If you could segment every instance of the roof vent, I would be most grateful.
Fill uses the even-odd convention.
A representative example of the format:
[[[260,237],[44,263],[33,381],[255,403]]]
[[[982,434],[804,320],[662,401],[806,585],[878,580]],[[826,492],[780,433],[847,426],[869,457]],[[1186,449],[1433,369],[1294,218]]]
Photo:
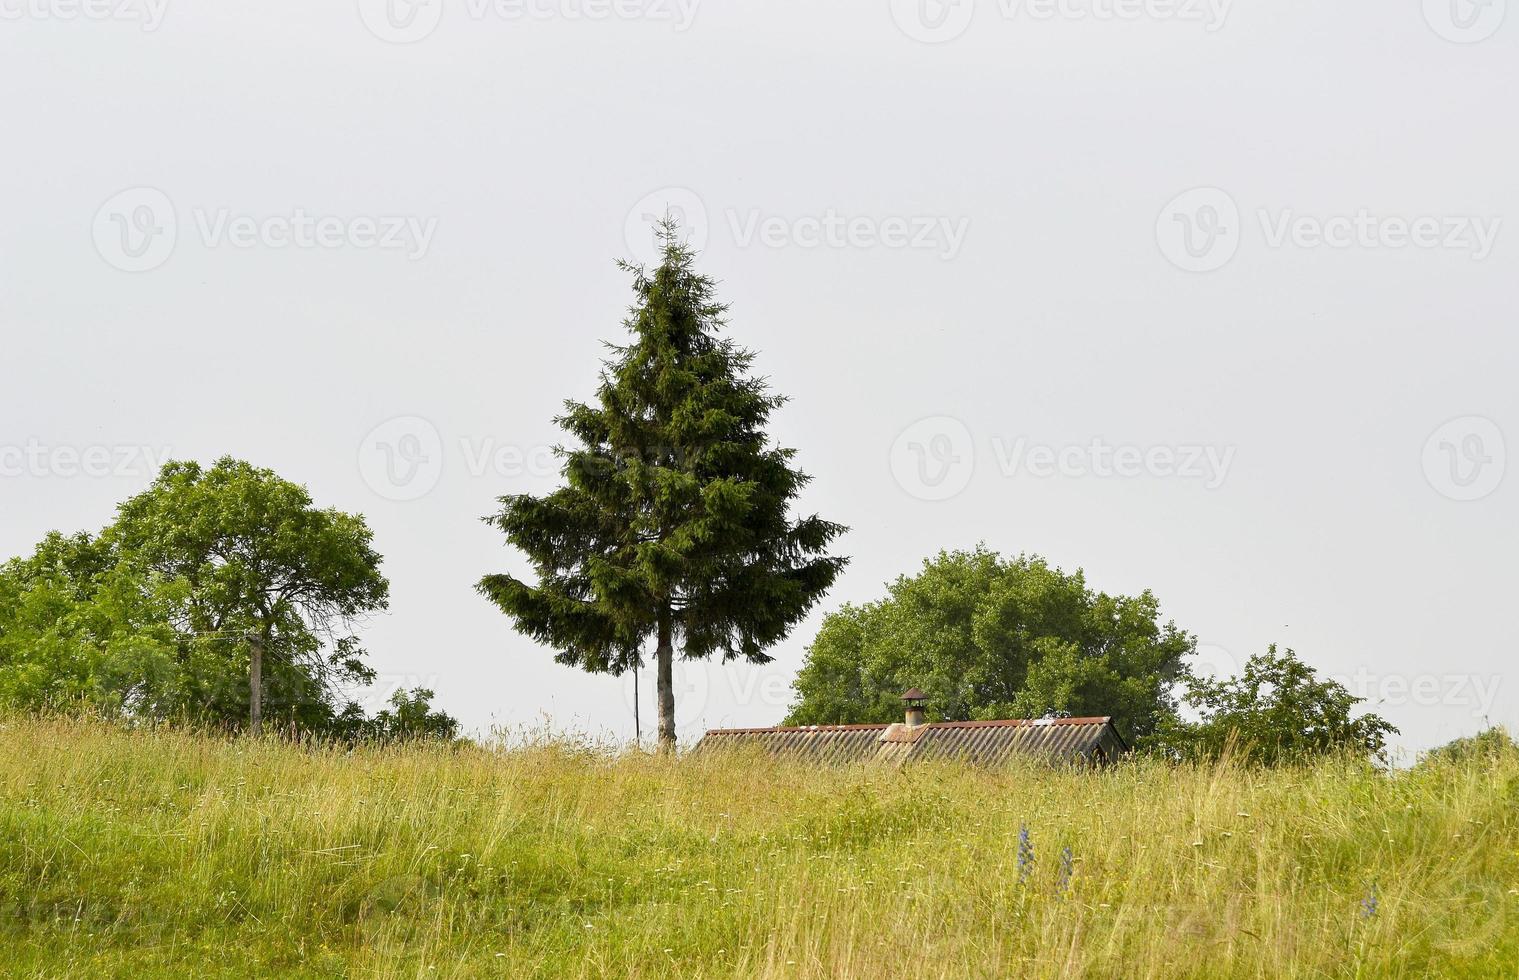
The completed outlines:
[[[906,705],[905,724],[910,727],[920,727],[926,723],[924,704],[927,699],[927,695],[916,687],[912,687],[900,696]]]

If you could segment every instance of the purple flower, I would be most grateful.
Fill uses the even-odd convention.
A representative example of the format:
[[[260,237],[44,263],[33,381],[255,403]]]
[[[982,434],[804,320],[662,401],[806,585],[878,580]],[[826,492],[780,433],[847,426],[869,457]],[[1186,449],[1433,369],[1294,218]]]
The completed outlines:
[[[1362,920],[1370,919],[1377,914],[1379,906],[1378,890],[1374,881],[1370,886],[1367,897],[1360,902],[1360,916]]]
[[[1057,897],[1064,898],[1074,873],[1074,857],[1072,848],[1068,845],[1063,848],[1061,854],[1059,874],[1057,879],[1056,892]]]

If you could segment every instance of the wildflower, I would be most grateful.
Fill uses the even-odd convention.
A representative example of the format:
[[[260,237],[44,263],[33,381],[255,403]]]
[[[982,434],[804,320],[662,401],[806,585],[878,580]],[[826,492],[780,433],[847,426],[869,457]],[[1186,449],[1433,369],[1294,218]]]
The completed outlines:
[[[1056,894],[1058,898],[1064,898],[1070,884],[1074,869],[1074,860],[1072,848],[1068,845],[1063,848],[1061,854],[1059,874],[1057,879]]]
[[[1367,896],[1360,904],[1361,911],[1360,915],[1364,921],[1373,917],[1377,914],[1379,907],[1378,889],[1374,881],[1370,886]]]
[[[1020,827],[1017,857],[1018,881],[1020,885],[1025,883],[1032,872],[1035,859],[1034,851],[1028,826],[1024,824]]]

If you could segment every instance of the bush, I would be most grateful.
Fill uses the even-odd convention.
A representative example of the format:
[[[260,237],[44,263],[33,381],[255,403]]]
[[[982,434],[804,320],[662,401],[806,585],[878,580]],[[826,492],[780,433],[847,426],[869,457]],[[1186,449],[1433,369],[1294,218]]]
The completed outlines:
[[[1264,654],[1252,655],[1239,676],[1223,680],[1191,677],[1182,701],[1200,712],[1202,718],[1195,723],[1178,722],[1168,725],[1150,745],[1179,757],[1211,759],[1229,752],[1256,762],[1273,765],[1333,754],[1347,754],[1380,759],[1385,756],[1386,737],[1398,730],[1376,714],[1353,715],[1354,709],[1363,699],[1356,698],[1337,682],[1322,679],[1290,649],[1280,654],[1272,644]]]

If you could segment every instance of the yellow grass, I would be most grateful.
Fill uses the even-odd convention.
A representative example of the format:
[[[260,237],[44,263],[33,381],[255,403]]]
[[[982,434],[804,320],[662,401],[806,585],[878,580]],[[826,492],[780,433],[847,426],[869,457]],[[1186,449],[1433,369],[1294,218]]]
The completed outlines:
[[[1385,775],[1342,761],[1283,771],[1136,763],[1093,774],[1029,767],[999,774],[956,768],[817,770],[750,756],[672,761],[547,745],[497,752],[424,746],[353,752],[122,728],[91,720],[9,718],[0,722],[0,964],[15,976],[294,976],[933,977],[998,976],[1183,977],[1515,976],[1519,947],[1519,758]],[[1026,824],[1035,851],[1032,870],[1020,884],[1017,841]],[[1062,895],[1060,850],[1070,847],[1074,871]],[[1362,905],[1376,887],[1375,913]]]

